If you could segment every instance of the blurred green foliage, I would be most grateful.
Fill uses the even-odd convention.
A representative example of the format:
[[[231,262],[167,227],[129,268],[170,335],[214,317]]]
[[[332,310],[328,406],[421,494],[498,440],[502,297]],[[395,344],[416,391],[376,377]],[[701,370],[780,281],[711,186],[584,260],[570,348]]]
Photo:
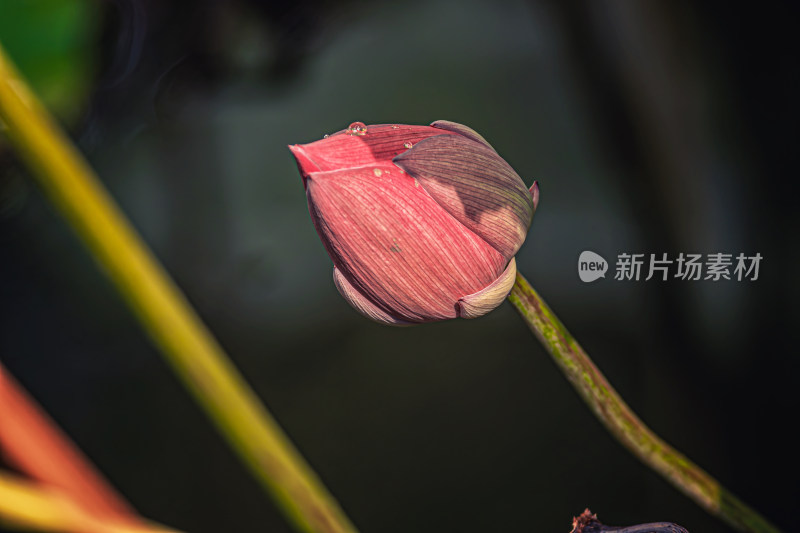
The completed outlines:
[[[0,40],[21,72],[50,109],[64,122],[72,122],[81,116],[88,98],[92,80],[97,68],[97,58],[94,46],[101,18],[98,3],[89,0],[0,0]]]

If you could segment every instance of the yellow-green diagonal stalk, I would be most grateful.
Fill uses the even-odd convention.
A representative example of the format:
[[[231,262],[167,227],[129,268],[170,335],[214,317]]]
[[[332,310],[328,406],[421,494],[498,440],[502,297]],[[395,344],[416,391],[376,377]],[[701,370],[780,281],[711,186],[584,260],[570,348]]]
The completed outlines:
[[[38,178],[42,186],[95,258],[105,269],[163,355],[262,485],[267,488],[292,524],[300,531],[335,533],[354,532],[355,528],[230,361],[183,296],[109,195],[84,159],[56,124],[16,71],[0,44],[0,120],[8,137]]]
[[[617,440],[646,465],[658,473],[711,514],[722,519],[739,531],[757,533],[779,533],[777,528],[732,494],[715,479],[661,439],[641,421],[613,388],[574,338],[523,276],[518,272],[516,282],[508,298],[575,389],[596,416]]]

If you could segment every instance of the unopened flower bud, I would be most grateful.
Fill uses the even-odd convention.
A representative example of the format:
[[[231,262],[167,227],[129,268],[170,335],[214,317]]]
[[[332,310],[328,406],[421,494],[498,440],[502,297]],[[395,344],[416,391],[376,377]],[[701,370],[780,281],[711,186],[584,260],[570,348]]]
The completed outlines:
[[[312,220],[334,264],[334,283],[344,298],[364,316],[386,324],[422,323],[459,317],[476,318],[496,308],[511,290],[517,273],[514,256],[524,241],[539,197],[536,183],[529,191],[515,172],[478,133],[463,125],[439,120],[428,126],[353,124],[347,129],[310,144],[290,146],[302,175]]]

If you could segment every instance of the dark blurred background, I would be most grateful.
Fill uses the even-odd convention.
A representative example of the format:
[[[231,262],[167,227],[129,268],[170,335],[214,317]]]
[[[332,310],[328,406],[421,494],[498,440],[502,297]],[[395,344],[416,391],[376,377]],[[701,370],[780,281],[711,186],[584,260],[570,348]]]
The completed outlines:
[[[249,380],[363,532],[569,531],[571,518],[588,506],[607,524],[676,521],[695,533],[729,531],[628,454],[599,425],[507,303],[486,318],[396,329],[374,325],[353,312],[335,290],[328,258],[310,222],[298,172],[285,145],[315,140],[354,121],[426,124],[441,118],[466,123],[484,135],[527,181],[540,180],[542,199],[518,263],[620,392],[652,428],[788,532],[797,530],[798,463],[793,432],[797,417],[798,275],[797,146],[797,3],[581,1],[558,2],[406,1],[401,3],[298,1],[161,1],[0,0],[0,41],[67,127],[102,179]],[[189,532],[289,532],[288,526],[177,382],[106,278],[0,138],[0,359],[144,516]],[[756,282],[579,281],[576,257],[588,248],[613,261],[619,253],[760,253],[764,259]]]

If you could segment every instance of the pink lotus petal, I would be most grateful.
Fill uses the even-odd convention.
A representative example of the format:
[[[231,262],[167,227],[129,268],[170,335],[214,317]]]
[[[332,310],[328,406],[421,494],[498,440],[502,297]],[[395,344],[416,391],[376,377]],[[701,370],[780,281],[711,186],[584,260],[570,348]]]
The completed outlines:
[[[312,143],[290,147],[295,154],[302,154],[297,160],[303,174],[307,174],[312,172],[336,170],[344,168],[352,168],[380,162],[390,162],[392,158],[404,152],[422,140],[431,136],[446,133],[439,129],[427,126],[381,125],[366,126],[366,131],[363,135],[349,134],[344,130]]]
[[[382,309],[375,303],[370,300],[351,284],[338,268],[334,268],[333,277],[335,286],[344,299],[355,309],[365,317],[377,322],[387,325],[397,326],[408,325],[409,323],[398,319],[392,316],[386,311]]]
[[[534,181],[532,185],[529,190],[531,194],[533,205],[533,209],[534,215],[538,206],[540,194],[540,191],[538,181]]]
[[[324,172],[309,173],[307,184],[307,196],[313,221],[335,265],[357,291],[373,302],[380,302],[382,308],[391,309],[393,317],[410,322],[422,322],[456,317],[456,304],[460,298],[474,293],[491,284],[504,270],[507,261],[497,251],[450,215],[412,178],[390,163]]]

